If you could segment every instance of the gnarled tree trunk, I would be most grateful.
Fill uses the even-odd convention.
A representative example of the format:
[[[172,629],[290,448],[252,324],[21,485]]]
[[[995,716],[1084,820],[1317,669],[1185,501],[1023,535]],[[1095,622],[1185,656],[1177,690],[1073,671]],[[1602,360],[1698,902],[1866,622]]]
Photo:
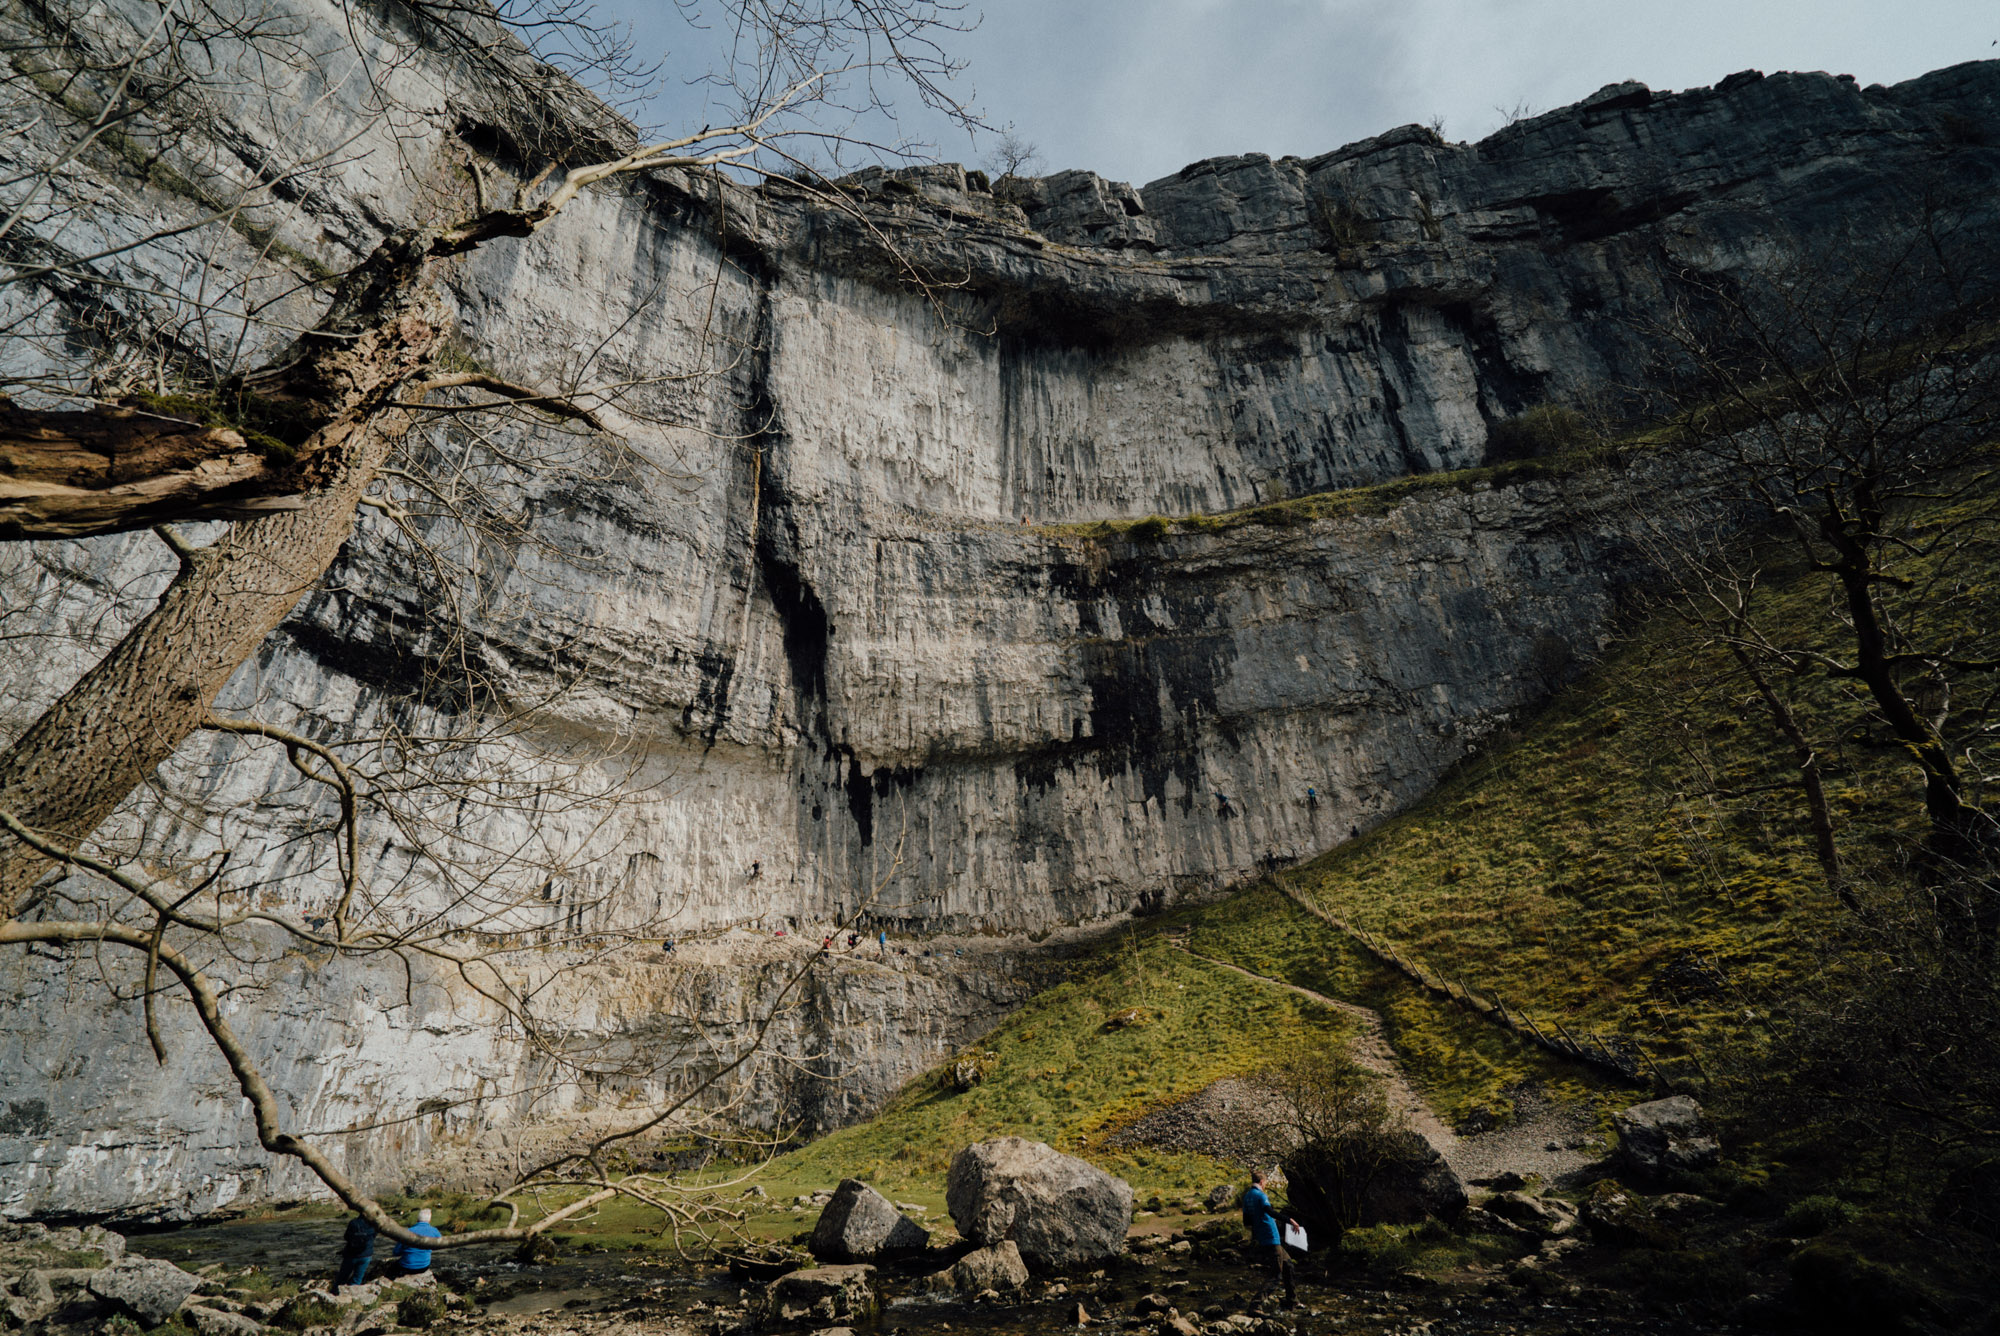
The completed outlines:
[[[198,727],[226,682],[332,564],[352,530],[357,501],[379,470],[408,418],[395,404],[405,386],[421,374],[450,326],[446,307],[424,280],[434,240],[421,232],[392,236],[344,282],[327,317],[267,371],[247,378],[261,396],[285,400],[303,420],[318,423],[294,467],[304,491],[296,508],[237,524],[215,544],[182,552],[182,568],[154,609],[0,756],[0,807],[30,828],[72,844],[86,837]],[[0,919],[11,915],[49,862],[43,855],[0,832]]]

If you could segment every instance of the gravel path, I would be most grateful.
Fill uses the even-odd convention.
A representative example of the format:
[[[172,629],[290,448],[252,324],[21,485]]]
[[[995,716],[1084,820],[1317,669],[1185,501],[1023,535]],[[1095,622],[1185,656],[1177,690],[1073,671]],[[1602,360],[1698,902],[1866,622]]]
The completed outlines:
[[[1350,1019],[1358,1030],[1349,1051],[1358,1063],[1382,1079],[1390,1106],[1441,1154],[1461,1178],[1469,1182],[1505,1174],[1538,1174],[1551,1183],[1567,1179],[1602,1156],[1605,1148],[1583,1113],[1558,1106],[1533,1087],[1510,1092],[1517,1114],[1504,1128],[1461,1137],[1440,1119],[1411,1082],[1387,1040],[1381,1016],[1373,1010],[1194,951],[1176,941],[1175,947],[1195,959],[1314,1001]],[[1283,1118],[1278,1095],[1249,1081],[1220,1081],[1186,1101],[1141,1119],[1118,1139],[1195,1150],[1242,1162],[1267,1140],[1269,1127]]]

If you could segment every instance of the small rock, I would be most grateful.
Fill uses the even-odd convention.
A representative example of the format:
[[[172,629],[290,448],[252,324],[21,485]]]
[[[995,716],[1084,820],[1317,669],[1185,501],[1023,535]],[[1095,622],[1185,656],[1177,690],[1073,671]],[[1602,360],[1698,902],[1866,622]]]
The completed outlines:
[[[30,1269],[20,1276],[14,1286],[17,1298],[8,1304],[9,1311],[21,1324],[36,1320],[56,1308],[56,1299],[54,1289],[46,1275],[40,1269]]]
[[[846,1326],[823,1328],[814,1332],[812,1336],[856,1336],[853,1328]]]
[[[161,1325],[178,1312],[200,1284],[199,1278],[164,1260],[127,1257],[96,1273],[87,1287],[99,1297],[113,1302],[149,1327]]]
[[[1071,1316],[1070,1325],[1081,1327],[1089,1324],[1090,1318],[1084,1305],[1079,1302],[1074,1305],[1074,1310]]]
[[[764,1199],[768,1197],[767,1190],[760,1184],[754,1184],[743,1190],[742,1197],[748,1199]]]
[[[795,1271],[773,1281],[767,1289],[768,1308],[772,1315],[785,1322],[816,1320],[830,1323],[843,1318],[872,1318],[877,1310],[877,1301],[872,1286],[874,1267],[867,1265],[837,1265]]]
[[[79,1242],[82,1249],[96,1251],[106,1258],[107,1263],[116,1263],[125,1256],[127,1242],[124,1236],[100,1226],[92,1225],[81,1229]]]
[[[1472,1207],[1465,1211],[1458,1222],[1460,1229],[1470,1232],[1524,1238],[1533,1236],[1531,1231],[1505,1218],[1479,1207]]]
[[[0,1317],[4,1317],[6,1326],[12,1327],[29,1325],[43,1315],[41,1311],[17,1296],[4,1296],[4,1300],[0,1300]]]
[[[1175,1336],[1200,1336],[1200,1328],[1186,1316],[1176,1314],[1165,1319],[1160,1325],[1160,1331]]]
[[[1559,1199],[1534,1197],[1518,1192],[1503,1192],[1496,1195],[1484,1204],[1486,1211],[1540,1234],[1558,1236],[1569,1233],[1576,1227],[1577,1215],[1574,1209]]]
[[[944,1274],[949,1278],[950,1287],[962,1295],[974,1295],[987,1291],[1011,1294],[1018,1293],[1029,1281],[1029,1271],[1016,1244],[1010,1239],[998,1244],[966,1254]]]
[[[1487,1188],[1496,1192],[1520,1191],[1528,1186],[1528,1180],[1514,1171],[1503,1171],[1489,1177],[1470,1180],[1474,1185]]]
[[[1220,1211],[1235,1201],[1236,1192],[1232,1184],[1223,1184],[1212,1189],[1204,1200],[1204,1206],[1210,1212]]]
[[[190,1304],[183,1309],[181,1316],[201,1336],[257,1336],[265,1329],[260,1323],[245,1315],[227,1312],[208,1306]]]
[[[1720,1146],[1707,1127],[1699,1102],[1688,1096],[1679,1095],[1632,1106],[1614,1115],[1621,1161],[1639,1178],[1654,1179],[1711,1168],[1720,1160]]]
[[[1149,1293],[1136,1301],[1132,1310],[1134,1315],[1142,1317],[1167,1312],[1171,1306],[1161,1294]]]
[[[1584,1203],[1582,1218],[1597,1242],[1619,1246],[1664,1246],[1671,1242],[1671,1231],[1655,1218],[1645,1200],[1614,1180],[1606,1179],[1594,1185]]]
[[[1656,1216],[1666,1219],[1680,1221],[1700,1219],[1713,1215],[1720,1209],[1715,1203],[1695,1194],[1683,1193],[1665,1193],[1651,1199],[1651,1209]]]

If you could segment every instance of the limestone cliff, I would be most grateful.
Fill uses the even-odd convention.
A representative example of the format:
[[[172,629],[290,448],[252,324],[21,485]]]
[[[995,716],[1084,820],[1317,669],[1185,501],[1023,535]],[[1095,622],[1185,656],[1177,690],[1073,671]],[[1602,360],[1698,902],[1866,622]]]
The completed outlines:
[[[591,354],[599,374],[640,379],[686,368],[692,349],[731,348],[715,377],[667,386],[616,422],[642,466],[523,491],[543,545],[487,568],[482,674],[521,700],[559,691],[548,733],[645,760],[647,789],[620,809],[588,889],[551,888],[545,920],[587,930],[675,906],[681,930],[829,923],[880,887],[878,919],[920,933],[1030,932],[1220,888],[1260,865],[1321,850],[1420,795],[1487,730],[1538,701],[1606,636],[1637,563],[1629,542],[1635,499],[1677,477],[1669,460],[1553,478],[1443,485],[1313,521],[1277,512],[1160,535],[1087,522],[1214,512],[1487,462],[1489,425],[1530,405],[1643,379],[1651,363],[1642,320],[1661,298],[1662,259],[1718,271],[1765,262],[1779,243],[1894,225],[1896,209],[1938,182],[1993,181],[2000,131],[2000,66],[1984,63],[1881,89],[1819,75],[1744,76],[1676,95],[1625,84],[1468,145],[1411,126],[1313,159],[1220,158],[1137,189],[1076,172],[989,189],[950,166],[852,179],[903,259],[782,182],[758,188],[667,175],[588,197],[540,237],[481,250],[451,278],[467,357],[527,380]],[[85,954],[0,956],[0,1211],[187,1215],[306,1188],[290,1171],[266,1172],[217,1062],[183,1029],[168,1068],[155,1070],[130,1011],[91,1000]],[[523,1095],[524,1050],[443,979],[382,1005],[400,983],[303,962],[284,1003],[245,1022],[307,1125],[332,1130],[417,1113],[429,1099],[479,1101],[344,1138],[347,1162],[386,1182],[411,1158],[590,1109],[583,1094]],[[1008,950],[825,970],[779,1040],[817,1076],[762,1075],[745,1116],[820,1128],[859,1115],[1020,999],[1022,963]],[[335,574],[241,674],[225,704],[326,736],[380,726],[434,670],[430,607],[370,518]],[[5,553],[21,638],[0,653],[0,731],[21,728],[165,577],[168,555],[143,536]],[[499,135],[465,110],[426,126],[356,130],[356,149],[280,222],[295,253],[337,267],[422,206],[398,165]],[[742,937],[736,955],[569,976],[560,1009],[580,1032],[664,1046],[696,1017],[741,1030],[770,980]],[[176,778],[294,905],[323,907],[332,887],[288,842],[305,819],[280,758],[210,738],[184,748]],[[104,262],[139,283],[186,283],[191,258],[168,239]],[[195,209],[152,184],[92,184],[131,218]],[[143,800],[128,813],[172,847],[218,839]],[[901,281],[906,263],[952,280],[942,298]],[[218,141],[255,144],[270,126],[219,124]],[[449,915],[442,889],[412,885],[411,904]],[[396,866],[396,830],[369,831],[383,868]],[[451,69],[416,66],[398,76],[452,85]],[[663,1087],[636,1083],[603,1100],[643,1101]]]

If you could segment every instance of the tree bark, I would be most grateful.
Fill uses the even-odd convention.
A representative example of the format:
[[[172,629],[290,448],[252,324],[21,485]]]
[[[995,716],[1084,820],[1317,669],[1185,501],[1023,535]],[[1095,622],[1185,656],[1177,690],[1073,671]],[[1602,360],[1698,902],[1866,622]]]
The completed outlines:
[[[143,528],[172,520],[234,519],[297,507],[298,475],[292,461],[255,447],[238,432],[120,406],[80,412],[39,412],[17,408],[0,396],[0,541],[76,538]]]
[[[390,238],[344,282],[327,317],[270,370],[247,378],[259,394],[288,401],[300,417],[321,423],[302,450],[297,470],[304,491],[297,508],[238,524],[207,548],[184,552],[182,568],[153,610],[0,756],[0,807],[34,830],[72,844],[83,840],[200,725],[226,682],[333,562],[352,530],[356,505],[408,420],[395,403],[405,385],[421,374],[450,326],[445,306],[424,280],[432,237],[403,232]],[[11,916],[50,860],[9,835],[0,834],[0,916]]]

